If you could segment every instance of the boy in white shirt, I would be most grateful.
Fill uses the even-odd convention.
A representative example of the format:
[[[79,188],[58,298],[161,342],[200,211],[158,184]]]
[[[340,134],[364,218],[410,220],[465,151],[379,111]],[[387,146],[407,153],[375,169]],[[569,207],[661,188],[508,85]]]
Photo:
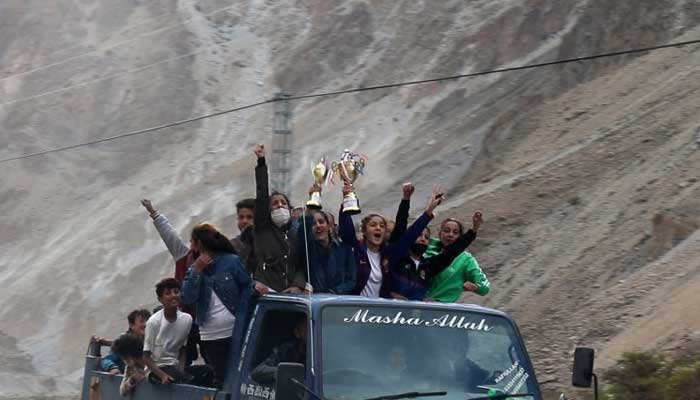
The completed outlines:
[[[161,310],[153,314],[148,320],[146,324],[143,352],[143,360],[149,371],[149,380],[154,383],[166,384],[171,383],[184,383],[202,386],[212,386],[213,372],[211,368],[205,365],[199,365],[185,366],[186,350],[187,339],[192,325],[192,317],[188,314],[179,311],[180,299],[180,284],[175,278],[167,278],[160,281],[156,286],[156,292],[159,302],[164,306]]]

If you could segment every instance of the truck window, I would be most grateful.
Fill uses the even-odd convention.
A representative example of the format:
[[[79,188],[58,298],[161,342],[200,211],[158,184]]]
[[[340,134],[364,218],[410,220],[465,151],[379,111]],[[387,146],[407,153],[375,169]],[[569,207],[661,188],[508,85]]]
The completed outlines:
[[[308,325],[308,318],[306,313],[298,311],[279,310],[269,310],[263,315],[257,337],[254,343],[248,367],[249,373],[242,379],[241,388],[242,399],[259,400],[274,400],[276,395],[274,391],[276,374],[276,367],[279,362],[297,362],[307,365],[305,352],[306,348],[306,329]]]
[[[331,399],[346,398],[360,399],[407,392],[448,391],[445,400],[462,400],[485,396],[490,392],[514,394],[534,393],[522,399],[536,400],[540,399],[531,365],[517,333],[510,321],[503,317],[460,310],[396,307],[327,306],[322,310],[321,328],[321,376],[323,397]]]

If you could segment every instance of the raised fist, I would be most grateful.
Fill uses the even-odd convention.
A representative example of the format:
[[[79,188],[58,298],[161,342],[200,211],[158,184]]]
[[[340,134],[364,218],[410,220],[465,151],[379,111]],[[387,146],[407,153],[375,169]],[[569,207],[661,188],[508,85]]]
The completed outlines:
[[[153,206],[151,201],[148,199],[145,199],[141,200],[141,203],[145,209],[150,213],[148,214],[154,214],[155,212],[155,210]]]
[[[412,183],[408,182],[402,185],[403,195],[403,199],[405,200],[409,200],[414,192],[415,188],[415,187]]]
[[[478,211],[477,211],[473,214],[472,221],[472,230],[476,232],[477,232],[480,226],[483,222],[483,216],[482,212]]]
[[[264,144],[257,144],[255,147],[254,152],[257,157],[257,158],[261,158],[265,157],[265,151]]]

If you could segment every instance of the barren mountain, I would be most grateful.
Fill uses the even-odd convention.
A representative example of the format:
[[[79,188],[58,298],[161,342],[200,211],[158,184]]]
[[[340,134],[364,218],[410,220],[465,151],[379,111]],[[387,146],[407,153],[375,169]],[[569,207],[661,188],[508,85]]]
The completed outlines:
[[[324,155],[336,158],[345,147],[369,155],[367,173],[356,182],[364,210],[393,214],[401,194],[400,183],[411,179],[419,188],[412,209],[419,210],[433,184],[443,185],[450,198],[441,215],[467,219],[474,209],[483,209],[487,221],[472,249],[492,281],[492,293],[483,299],[464,295],[464,300],[507,310],[519,321],[541,380],[550,389],[567,388],[573,347],[586,344],[599,350],[599,367],[607,366],[625,350],[653,348],[674,351],[700,336],[700,321],[690,313],[700,287],[699,226],[700,115],[694,108],[700,97],[693,78],[700,77],[698,45],[640,54],[445,82],[293,102],[294,164],[292,202],[304,202],[310,163]],[[700,2],[695,0],[617,1],[594,0],[354,1],[327,0],[169,1],[4,0],[0,6],[0,159],[102,138],[269,99],[279,90],[296,95],[444,76],[700,38]],[[182,232],[203,219],[219,223],[227,234],[235,234],[232,215],[235,201],[254,195],[252,145],[272,140],[272,106],[265,105],[147,134],[0,164],[0,396],[75,393],[89,335],[113,336],[125,328],[128,310],[154,304],[153,283],[172,272],[172,263],[138,200],[149,196]],[[325,203],[334,207],[341,194],[331,186],[324,192]]]

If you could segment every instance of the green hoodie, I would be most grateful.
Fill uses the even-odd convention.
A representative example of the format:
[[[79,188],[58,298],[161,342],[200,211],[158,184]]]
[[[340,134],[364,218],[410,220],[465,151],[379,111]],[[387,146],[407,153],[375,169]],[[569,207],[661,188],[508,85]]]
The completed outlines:
[[[491,285],[475,259],[469,252],[465,251],[453,260],[449,267],[431,279],[429,283],[427,296],[441,302],[456,302],[460,297],[464,291],[463,286],[465,282],[473,282],[478,288],[476,293],[483,296],[489,292]],[[431,239],[426,251],[423,257],[428,258],[437,255],[442,249],[442,245],[439,239]]]

